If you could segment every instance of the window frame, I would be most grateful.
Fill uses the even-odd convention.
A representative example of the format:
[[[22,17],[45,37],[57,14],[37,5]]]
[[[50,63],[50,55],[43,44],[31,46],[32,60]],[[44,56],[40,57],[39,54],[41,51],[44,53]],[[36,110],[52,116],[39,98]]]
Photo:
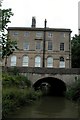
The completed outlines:
[[[47,66],[48,68],[52,68],[53,66],[53,57],[48,57],[47,60]]]
[[[26,50],[24,51],[29,50],[29,42],[24,42],[23,45],[23,50]]]
[[[24,32],[24,37],[28,37],[29,36],[29,32],[27,31]]]
[[[64,51],[64,43],[62,41],[60,44],[60,51]]]
[[[53,33],[52,32],[48,32],[48,37],[51,38],[53,37]]]
[[[36,51],[37,50],[41,50],[41,41],[36,41],[35,46]]]
[[[35,59],[35,67],[41,67],[41,57],[40,56],[36,56]]]
[[[36,38],[42,38],[43,36],[43,32],[39,32],[41,31],[37,32],[36,33]]]
[[[53,46],[52,41],[48,41],[48,51],[49,51],[53,50]]]
[[[65,62],[64,57],[60,57],[59,69],[60,68],[65,68]]]
[[[22,66],[27,67],[29,66],[29,57],[25,55],[24,57],[23,55],[22,62]],[[26,59],[27,57],[26,62],[24,58],[26,57]],[[26,64],[25,65],[25,63],[26,63]]]
[[[16,66],[17,60],[17,59],[16,55],[12,55],[14,56],[11,56],[11,59],[10,66]],[[14,60],[12,60],[12,58],[16,59]],[[16,58],[14,58],[14,57],[15,57]]]
[[[18,36],[19,34],[19,32],[15,31],[13,32],[13,36]]]

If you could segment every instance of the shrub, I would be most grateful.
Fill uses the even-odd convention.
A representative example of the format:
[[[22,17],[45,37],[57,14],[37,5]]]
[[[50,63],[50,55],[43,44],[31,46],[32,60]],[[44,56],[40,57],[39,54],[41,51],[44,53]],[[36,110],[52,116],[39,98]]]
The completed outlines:
[[[2,114],[3,112],[3,117],[6,117],[6,115],[11,113],[13,111],[18,107],[25,105],[23,104],[28,104],[37,99],[41,96],[41,92],[39,91],[40,92],[36,91],[33,91],[35,90],[31,88],[31,82],[27,79],[28,78],[22,75],[18,75],[20,74],[16,75],[10,74],[10,75],[7,73],[3,73],[2,78],[3,89],[2,92],[3,96],[2,94],[2,102],[3,100],[2,105],[3,110]],[[22,89],[23,88],[25,89]]]
[[[40,99],[41,94],[37,92],[36,92],[31,88],[27,88],[23,89],[15,87],[5,87],[7,88],[3,88],[3,94],[2,98],[3,102],[2,104],[3,108],[3,114],[4,118],[7,114],[9,114],[13,111],[18,107],[22,106],[26,104],[31,104],[33,101],[38,99],[39,97]]]
[[[66,97],[72,100],[79,101],[80,101],[80,79],[76,81],[70,86],[69,85],[68,91],[66,93]]]
[[[24,87],[26,86],[29,87],[31,86],[31,81],[27,79],[28,78],[22,75],[11,75],[10,73],[10,75],[7,73],[4,74],[3,72],[2,78],[2,82],[3,86],[9,87],[10,86]]]

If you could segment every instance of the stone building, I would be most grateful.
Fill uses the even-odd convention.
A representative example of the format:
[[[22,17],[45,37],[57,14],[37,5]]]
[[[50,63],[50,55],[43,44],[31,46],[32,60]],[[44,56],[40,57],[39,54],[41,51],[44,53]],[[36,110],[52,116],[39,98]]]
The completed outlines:
[[[8,58],[7,62],[7,66],[16,66],[33,67],[45,67],[62,68],[71,68],[71,42],[70,44],[71,38],[71,30],[69,29],[62,29],[50,28],[46,27],[46,23],[47,21],[45,19],[45,24],[44,28],[36,28],[36,20],[34,16],[32,19],[32,24],[30,28],[26,27],[9,27],[8,30],[9,36],[11,40],[15,40],[17,41],[17,45],[19,49],[20,50],[15,50],[15,52],[11,55]],[[4,61],[3,64],[4,66]]]

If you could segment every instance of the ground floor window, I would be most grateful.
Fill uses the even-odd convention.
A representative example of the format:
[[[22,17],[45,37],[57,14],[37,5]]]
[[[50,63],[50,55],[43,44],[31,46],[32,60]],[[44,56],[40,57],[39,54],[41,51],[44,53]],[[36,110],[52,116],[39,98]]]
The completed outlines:
[[[63,57],[60,57],[60,63],[59,67],[61,68],[65,68],[65,62]]]
[[[11,66],[16,66],[17,57],[14,55],[12,56],[11,57]]]
[[[41,67],[41,57],[40,56],[36,56],[35,59],[35,67]]]
[[[27,56],[23,56],[22,65],[23,66],[28,66],[29,64],[29,57]]]
[[[48,57],[47,60],[47,67],[53,67],[53,58],[52,57]]]

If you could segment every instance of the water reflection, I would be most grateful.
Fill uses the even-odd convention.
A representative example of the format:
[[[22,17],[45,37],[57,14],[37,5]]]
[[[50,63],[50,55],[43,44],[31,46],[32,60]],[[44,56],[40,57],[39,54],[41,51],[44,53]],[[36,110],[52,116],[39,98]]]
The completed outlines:
[[[47,98],[49,97],[44,97],[40,102],[38,105],[36,110],[39,111],[40,111],[45,114],[53,114],[63,111],[65,108],[65,100],[62,98],[58,97],[58,100],[57,97],[52,98],[52,97]],[[43,99],[44,99],[44,100],[43,101]],[[56,103],[56,104],[55,105],[55,103]]]
[[[79,116],[78,105],[74,103],[72,103],[72,102],[68,100],[63,97],[46,97],[48,96],[44,97],[38,101],[34,104],[30,106],[26,106],[16,112],[12,115],[9,117],[16,118],[78,118]]]

